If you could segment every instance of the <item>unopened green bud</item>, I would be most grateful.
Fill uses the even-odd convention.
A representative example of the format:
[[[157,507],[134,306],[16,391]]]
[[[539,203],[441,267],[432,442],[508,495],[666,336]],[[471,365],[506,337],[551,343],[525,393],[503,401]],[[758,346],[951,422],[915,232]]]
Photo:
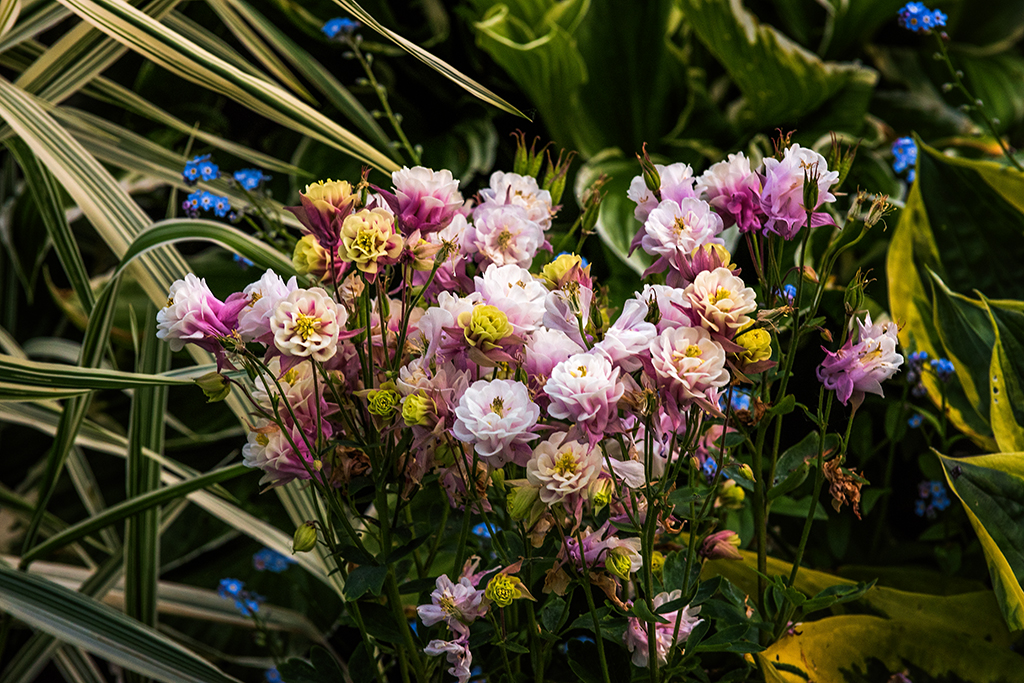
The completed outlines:
[[[596,480],[590,487],[590,500],[596,513],[608,505],[611,501],[614,490],[614,484],[610,478]]]
[[[745,463],[740,465],[736,469],[738,474],[744,479],[750,481],[754,481],[754,477],[752,469],[749,465]]]
[[[660,576],[663,570],[665,562],[665,556],[659,551],[653,551],[650,562],[650,564],[652,571],[655,575]]]
[[[606,557],[605,564],[608,571],[624,580],[629,580],[632,564],[629,551],[621,547],[611,548]]]
[[[818,181],[820,177],[819,168],[813,167],[804,169],[803,188],[803,207],[808,211],[813,211],[818,205],[819,192]]]
[[[661,200],[661,192],[660,188],[661,184],[660,174],[655,165],[650,158],[646,149],[646,143],[643,143],[642,156],[638,153],[637,157],[641,166],[643,178],[647,187],[655,197],[656,199]]]
[[[299,552],[307,552],[311,550],[315,547],[317,540],[316,522],[312,521],[307,521],[296,529],[293,539],[293,554]]]
[[[745,498],[745,492],[733,480],[727,480],[721,487],[719,491],[719,499],[724,507],[732,509],[737,509],[741,507]]]
[[[862,308],[864,301],[864,290],[867,284],[867,280],[864,276],[861,270],[858,269],[853,279],[847,286],[844,295],[844,303],[846,311],[848,315],[853,315]]]
[[[566,182],[566,176],[572,161],[576,154],[574,151],[567,152],[563,149],[559,153],[557,162],[553,161],[549,150],[547,156],[548,163],[541,188],[550,192],[552,205],[558,205],[563,194]]]
[[[603,174],[583,192],[582,201],[582,205],[581,228],[584,235],[592,234],[595,226],[600,214],[600,207],[606,193],[602,192],[602,188],[608,181],[607,175]]]
[[[535,504],[539,499],[539,488],[527,485],[525,486],[515,486],[509,491],[506,501],[506,507],[511,517],[515,520],[521,520],[527,518],[530,514]]]
[[[839,177],[832,189],[837,189],[842,185],[851,169],[859,147],[859,140],[855,145],[844,148],[834,132],[831,135],[832,142],[827,161],[829,169],[839,172]]]
[[[224,400],[230,393],[230,384],[224,376],[216,372],[210,372],[196,379],[195,382],[201,389],[206,397],[208,403],[218,402]]]
[[[505,476],[505,471],[501,468],[497,468],[491,471],[491,479],[492,483],[496,488],[500,489],[504,486]]]

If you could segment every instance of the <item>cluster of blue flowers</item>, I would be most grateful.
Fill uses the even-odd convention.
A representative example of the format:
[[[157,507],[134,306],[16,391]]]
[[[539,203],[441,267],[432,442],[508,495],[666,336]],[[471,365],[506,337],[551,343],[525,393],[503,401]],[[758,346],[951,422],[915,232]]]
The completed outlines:
[[[935,28],[946,26],[947,15],[939,10],[930,10],[921,2],[909,2],[898,11],[898,20],[900,26],[916,33],[925,33]]]
[[[217,592],[221,598],[234,600],[236,608],[242,616],[255,616],[259,611],[260,604],[264,602],[265,598],[253,592],[245,590],[244,583],[236,579],[226,578],[221,580]]]
[[[219,196],[203,190],[197,190],[188,195],[182,206],[184,211],[191,217],[196,217],[200,211],[208,211],[212,210],[217,217],[224,217],[228,215],[231,209],[230,200],[227,196]]]
[[[920,517],[926,517],[930,519],[934,519],[938,511],[942,511],[946,509],[950,506],[950,499],[943,483],[934,479],[933,481],[923,481],[919,484],[918,489],[919,497],[915,504],[915,514]]]
[[[907,178],[908,182],[913,182],[915,178],[915,167],[917,158],[918,150],[912,137],[901,137],[893,143],[891,150],[894,157],[893,170],[897,173],[901,173],[908,169]]]
[[[196,218],[202,212],[213,211],[217,217],[228,217],[233,221],[235,216],[231,211],[230,197],[218,195],[202,190],[197,190],[189,194],[181,206],[189,217]],[[197,156],[186,162],[181,175],[187,185],[193,186],[200,181],[212,181],[220,178],[220,170],[218,165],[212,162],[210,154]],[[265,174],[259,169],[251,168],[236,171],[233,175],[233,181],[246,191],[258,191],[263,183],[271,179],[271,176]]]
[[[240,187],[247,191],[253,191],[259,188],[263,182],[268,181],[273,177],[265,174],[259,169],[251,168],[253,169],[242,169],[234,172],[233,177]]]
[[[927,393],[922,381],[922,376],[926,363],[940,381],[947,382],[955,372],[955,367],[949,359],[939,358],[929,360],[929,354],[924,351],[910,353],[907,358],[907,381],[912,385],[911,394],[916,397],[922,397]],[[918,426],[911,423],[912,427]]]
[[[216,180],[219,176],[219,169],[218,165],[212,162],[210,153],[205,155],[197,156],[186,162],[185,166],[182,173],[184,180],[189,186],[193,185],[201,180],[206,181]]]
[[[274,573],[281,573],[297,562],[292,558],[281,554],[269,548],[266,547],[253,555],[252,559],[254,568],[258,571],[268,571]]]
[[[940,381],[945,382],[951,378],[955,372],[955,368],[951,360],[939,358],[940,359],[933,359],[930,364],[932,370]]]
[[[349,36],[360,27],[359,23],[347,18],[336,17],[329,20],[325,23],[321,30],[329,39],[343,39]]]

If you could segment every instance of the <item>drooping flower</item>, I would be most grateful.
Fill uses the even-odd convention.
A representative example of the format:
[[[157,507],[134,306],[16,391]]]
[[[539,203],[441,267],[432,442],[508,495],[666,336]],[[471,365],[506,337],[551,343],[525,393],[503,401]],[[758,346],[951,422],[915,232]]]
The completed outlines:
[[[484,598],[484,591],[476,588],[468,578],[462,577],[458,583],[453,583],[447,575],[441,574],[435,581],[436,588],[431,594],[431,604],[417,606],[417,612],[424,625],[429,626],[444,621],[452,631],[461,636],[469,636],[469,625],[486,612],[486,606],[481,605]]]
[[[647,321],[650,306],[645,302],[635,298],[624,302],[622,313],[605,334],[604,339],[594,346],[594,351],[601,353],[614,364],[622,368],[626,372],[634,372],[643,366],[642,358],[650,356],[648,352],[651,341],[657,336],[657,327],[652,323]]]
[[[838,171],[829,171],[825,157],[811,150],[795,144],[787,148],[781,161],[767,157],[764,162],[764,172],[765,178],[760,198],[761,209],[766,215],[764,231],[782,236],[786,240],[792,240],[807,223],[807,210],[804,206],[804,185],[805,175],[817,184],[817,201],[813,207],[808,207],[812,212],[811,227],[834,224],[832,217],[826,212],[817,211],[823,203],[835,202],[835,197],[828,191],[839,179]]]
[[[320,245],[329,251],[334,249],[340,244],[342,223],[353,210],[359,200],[358,194],[348,181],[327,180],[307,185],[304,192],[300,193],[300,207],[284,207],[295,216],[309,233],[315,236]]]
[[[761,228],[760,219],[762,213],[758,197],[761,190],[761,178],[750,169],[750,161],[741,153],[727,155],[727,160],[714,164],[697,179],[696,190],[698,196],[704,195],[709,204],[714,207],[722,218],[726,228],[736,224],[741,232],[749,232]]]
[[[472,675],[470,668],[472,664],[472,654],[469,648],[468,635],[464,635],[453,641],[433,640],[424,648],[424,652],[429,655],[435,655],[446,654],[448,663],[452,665],[447,671],[457,678],[459,683],[468,683]]]
[[[313,469],[313,460],[302,434],[298,426],[289,426],[287,434],[276,425],[266,420],[260,420],[247,434],[247,444],[242,448],[243,464],[248,467],[262,470],[265,474],[260,480],[260,484],[268,484],[272,487],[283,485],[295,479],[310,479],[308,468]],[[312,433],[306,432],[306,436],[312,444],[316,437],[315,428]]]
[[[533,431],[540,414],[540,409],[530,399],[526,385],[512,380],[480,380],[470,385],[459,399],[455,412],[456,418],[453,428],[454,435],[463,442],[472,444],[477,454],[488,464],[494,467],[500,467],[511,461],[524,465],[532,453],[527,443],[539,437]]]
[[[620,380],[620,368],[614,368],[608,358],[599,353],[588,352],[574,355],[554,367],[543,390],[551,400],[547,412],[554,418],[569,421],[583,430],[594,443],[602,438],[617,418],[617,403],[625,391],[625,386]]]
[[[652,624],[655,632],[655,653],[660,664],[667,664],[668,654],[675,645],[685,642],[696,625],[703,621],[695,616],[701,611],[701,606],[693,607],[687,606],[677,611],[659,615],[669,622]],[[639,667],[649,667],[650,645],[648,637],[647,624],[634,617],[630,617],[624,637],[624,641],[632,656],[632,663]],[[662,605],[681,598],[681,590],[675,590],[670,593],[664,592],[655,596],[653,600],[655,611]]]
[[[347,216],[342,225],[338,254],[342,261],[354,263],[359,271],[363,272],[369,282],[373,282],[382,266],[396,263],[403,249],[404,238],[394,230],[394,218],[385,208],[363,209]]]
[[[866,392],[883,396],[881,383],[896,373],[903,362],[903,356],[896,352],[898,329],[894,322],[882,322],[873,324],[869,313],[864,321],[859,323],[859,338],[856,344],[850,339],[836,352],[825,351],[827,356],[816,371],[817,377],[827,389],[835,391],[838,399],[845,405],[853,398],[854,410],[860,405]]]
[[[205,281],[190,273],[173,283],[169,291],[167,305],[157,313],[157,337],[168,342],[172,351],[180,351],[186,343],[192,343],[214,353],[223,353],[219,339],[229,336],[237,320],[238,312],[246,303],[238,297],[228,303],[220,301],[209,288]]]
[[[578,494],[586,489],[601,473],[603,462],[602,450],[579,441],[566,441],[566,432],[557,432],[536,447],[530,460],[527,464],[527,479],[531,485],[538,488],[540,500],[549,506],[560,502],[567,497]]]
[[[424,234],[438,230],[446,226],[461,208],[464,200],[459,190],[459,180],[455,179],[449,170],[435,171],[419,165],[411,169],[405,167],[392,173],[394,192],[378,189],[382,198],[386,201],[395,214],[398,226],[403,235],[409,235],[418,229]]]
[[[339,334],[347,321],[348,313],[342,308],[337,307],[325,290],[319,288],[294,290],[278,303],[269,322],[274,336],[274,345],[280,353],[294,360],[309,357],[321,362],[328,360],[336,354]]]

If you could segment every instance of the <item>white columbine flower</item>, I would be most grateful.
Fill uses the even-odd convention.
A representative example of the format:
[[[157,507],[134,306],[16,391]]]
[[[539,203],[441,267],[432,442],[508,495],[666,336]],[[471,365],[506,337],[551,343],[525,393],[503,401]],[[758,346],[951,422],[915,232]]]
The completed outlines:
[[[490,187],[480,190],[483,205],[511,205],[520,207],[525,210],[528,219],[537,223],[546,231],[551,227],[553,209],[550,191],[540,189],[535,178],[507,172],[497,171],[490,177]]]
[[[705,329],[696,327],[679,327],[665,330],[653,342],[651,347],[652,363],[660,384],[667,389],[680,408],[696,402],[707,410],[714,410],[718,389],[727,385],[729,381],[729,373],[725,368],[725,352],[722,346],[713,340]]]
[[[641,241],[642,248],[649,254],[667,259],[687,257],[695,248],[711,243],[720,244],[724,243],[716,236],[723,230],[723,221],[711,208],[707,202],[694,198],[686,198],[680,203],[665,199],[651,212],[644,225],[645,233]]]
[[[538,487],[540,500],[549,506],[560,502],[567,496],[579,493],[588,487],[601,474],[603,461],[601,448],[591,448],[588,444],[577,441],[565,442],[566,432],[558,432],[537,446],[527,466],[527,478],[531,486]]]
[[[475,278],[475,289],[483,298],[484,303],[494,306],[506,314],[517,335],[527,334],[537,329],[545,313],[545,298],[548,293],[547,288],[526,269],[514,264],[504,266],[492,265],[487,268],[482,275]]]
[[[294,275],[286,282],[269,268],[259,280],[247,286],[242,292],[249,302],[238,315],[238,332],[246,342],[253,341],[271,333],[270,322],[278,303],[298,288]]]
[[[510,461],[525,462],[531,452],[526,443],[539,437],[532,432],[540,415],[540,408],[531,401],[526,385],[512,380],[480,380],[472,384],[459,399],[453,433],[461,441],[473,444],[478,455],[488,464],[494,467],[500,467]]]
[[[489,262],[499,266],[512,264],[527,268],[531,265],[535,254],[545,241],[543,227],[537,222],[530,220],[526,210],[516,205],[503,206],[484,204],[474,210],[473,223],[465,232],[465,244],[467,253],[477,253]]]
[[[748,324],[750,320],[747,314],[756,310],[756,299],[754,290],[748,287],[727,268],[722,267],[711,271],[705,271],[698,274],[691,285],[686,288],[686,295],[690,304],[691,316],[694,324],[702,326],[712,332],[731,338],[737,330]]]
[[[326,361],[335,355],[340,331],[347,321],[348,313],[342,308],[337,307],[326,291],[320,288],[298,289],[292,292],[278,304],[271,319],[271,328],[274,334],[274,345],[283,355],[297,357],[311,357],[320,362]]]
[[[591,435],[599,435],[605,432],[609,422],[617,417],[617,403],[625,391],[625,387],[619,379],[620,369],[614,368],[609,360],[600,353],[589,352],[571,356],[553,369],[543,391],[552,399],[547,412],[553,417],[574,423]]]

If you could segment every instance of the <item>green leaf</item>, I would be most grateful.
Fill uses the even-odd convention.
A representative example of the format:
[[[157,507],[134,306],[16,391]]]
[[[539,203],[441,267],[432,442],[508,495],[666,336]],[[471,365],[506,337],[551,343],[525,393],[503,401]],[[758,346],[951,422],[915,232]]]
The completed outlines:
[[[891,315],[906,324],[900,329],[901,344],[910,351],[926,351],[932,358],[948,356],[935,322],[928,271],[932,271],[953,293],[977,290],[992,299],[1024,299],[1024,283],[1011,265],[1024,257],[1024,174],[992,163],[950,158],[918,141],[917,175],[889,248],[887,266]],[[967,373],[967,365],[956,364],[957,376],[942,385],[931,373],[924,373],[923,381],[934,404],[941,405],[944,390],[951,422],[985,449],[996,450],[996,443],[981,406],[971,401],[966,387],[972,386],[980,402],[989,402],[985,384],[977,386]],[[966,360],[977,365],[978,357]],[[984,363],[991,357],[985,353]]]
[[[161,634],[96,601],[40,578],[0,566],[0,608],[36,629],[52,634],[64,642],[71,643],[125,668],[168,683],[237,683],[237,679],[231,677]]]
[[[293,658],[282,664],[279,669],[282,679],[288,683],[336,683],[345,679],[346,677],[330,653],[322,648],[316,647],[311,650],[309,663],[301,659]]]
[[[202,219],[170,219],[155,223],[135,239],[124,254],[117,270],[119,272],[128,266],[134,259],[150,250],[160,246],[183,241],[209,241],[224,247],[252,261],[261,269],[268,268],[285,278],[296,275],[292,260],[265,243],[229,225]]]
[[[687,20],[700,40],[723,66],[743,95],[732,116],[738,124],[752,130],[769,129],[776,125],[792,123],[801,117],[820,108],[829,100],[835,98],[842,103],[841,111],[831,124],[835,127],[853,133],[858,133],[878,76],[874,70],[852,63],[823,62],[818,56],[803,48],[769,25],[763,24],[737,0],[682,0],[681,4]]]
[[[250,468],[240,463],[221,468],[205,474],[157,489],[107,508],[106,510],[66,529],[34,547],[22,556],[23,564],[40,558],[67,544],[77,541],[109,525],[146,511],[158,505],[174,500],[192,492],[251,472]]]
[[[513,106],[480,84],[418,46],[382,25],[353,0],[333,0],[356,20],[387,38],[414,57],[458,85],[477,98],[500,109],[524,118],[529,118]]]
[[[379,596],[389,570],[389,566],[381,566],[361,565],[348,574],[345,586],[345,597],[349,600],[356,600],[368,592],[374,596]]]
[[[651,611],[644,600],[636,600],[631,608],[629,613],[636,617],[642,621],[650,623],[658,623],[665,624],[670,622],[666,618]]]
[[[0,36],[5,36],[14,25],[17,20],[20,10],[20,4],[19,0],[0,0]]]
[[[726,627],[718,631],[714,634],[704,639],[692,649],[695,652],[734,651],[729,648],[749,631],[751,627],[747,624],[735,624]]]
[[[992,454],[967,458],[955,458],[939,455],[949,486],[961,501],[971,523],[981,542],[997,599],[1008,627],[1012,630],[1024,629],[1024,588],[1020,585],[1024,579],[1024,452]]]
[[[1024,451],[1024,387],[1021,382],[1024,377],[1024,305],[1020,302],[1002,302],[990,301],[983,298],[995,336],[991,357],[990,376],[990,415],[993,434],[1001,452],[1015,452]]]
[[[805,614],[861,598],[875,585],[875,581],[862,582],[855,585],[841,584],[831,586],[821,591],[812,598],[808,599],[800,605]]]
[[[0,371],[6,379],[28,386],[68,389],[125,389],[150,386],[185,386],[193,384],[192,379],[180,378],[165,374],[136,373],[85,367],[70,366],[65,364],[40,362],[18,359],[0,353]]]

